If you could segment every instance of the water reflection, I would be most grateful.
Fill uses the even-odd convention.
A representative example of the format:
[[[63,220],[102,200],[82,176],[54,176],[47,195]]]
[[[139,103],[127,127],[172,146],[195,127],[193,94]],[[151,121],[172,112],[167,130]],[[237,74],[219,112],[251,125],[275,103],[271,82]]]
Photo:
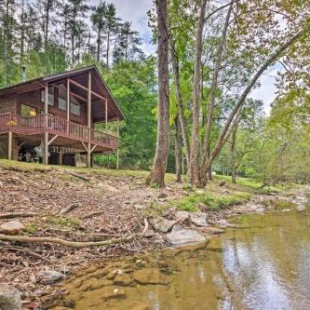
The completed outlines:
[[[261,310],[280,309],[309,309],[310,301],[310,232],[309,215],[301,214],[284,214],[280,215],[254,215],[237,218],[239,225],[249,228],[241,229],[230,229],[225,234],[213,238],[208,246],[189,251],[168,251],[164,253],[155,253],[139,259],[144,262],[143,267],[136,265],[137,260],[130,258],[123,261],[113,262],[105,267],[107,276],[100,278],[96,277],[96,272],[82,275],[68,283],[67,287],[71,293],[67,298],[76,301],[76,309],[139,309],[166,310],[240,309],[257,309]],[[137,282],[137,271],[141,271],[151,279],[152,284],[142,283]],[[125,270],[121,280],[121,274],[117,281],[110,276],[116,270]],[[116,295],[106,293],[121,289],[123,293]],[[89,283],[96,283],[92,287]]]

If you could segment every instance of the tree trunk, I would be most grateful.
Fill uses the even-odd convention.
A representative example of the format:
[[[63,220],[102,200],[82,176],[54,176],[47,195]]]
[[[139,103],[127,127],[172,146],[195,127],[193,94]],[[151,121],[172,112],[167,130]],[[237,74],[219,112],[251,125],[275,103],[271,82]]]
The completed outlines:
[[[236,126],[233,131],[231,137],[231,149],[230,147],[231,155],[231,168],[232,172],[231,173],[232,179],[232,183],[236,184],[236,177],[237,171],[236,166],[235,149],[236,144],[237,130],[238,126]]]
[[[182,154],[181,145],[179,140],[180,136],[179,131],[179,112],[175,119],[174,118],[175,130],[175,161],[176,177],[176,181],[179,183],[183,182],[182,181],[181,175],[182,173],[181,169],[182,165]]]
[[[198,159],[199,137],[199,127],[200,105],[200,88],[201,66],[201,60],[203,44],[203,39],[202,41],[203,33],[204,23],[206,7],[207,0],[203,0],[201,8],[196,39],[196,55],[194,76],[193,95],[193,106],[192,137],[190,154],[189,171],[189,180],[192,185],[196,185],[200,187],[201,183],[199,179],[198,166]]]
[[[109,72],[109,57],[110,41],[110,30],[108,30],[107,37],[107,43],[106,58],[106,67]]]
[[[159,92],[158,109],[158,118],[157,133],[156,150],[152,169],[149,182],[152,185],[163,187],[165,186],[164,180],[167,166],[169,141],[169,82],[168,59],[168,52],[169,43],[168,28],[167,0],[156,0],[157,21],[158,33],[158,88]]]
[[[207,118],[206,123],[206,130],[204,138],[203,152],[202,157],[202,162],[205,163],[207,159],[207,157],[210,152],[210,142],[212,126],[213,121],[212,117],[213,115],[213,111],[215,104],[216,93],[218,85],[218,80],[220,68],[222,60],[223,51],[226,43],[227,31],[229,26],[229,22],[233,6],[233,4],[231,4],[228,10],[225,21],[224,27],[223,27],[221,39],[219,44],[217,53],[216,60],[213,77],[212,78],[211,90],[209,98],[209,102]]]
[[[186,118],[184,112],[183,98],[180,85],[179,67],[179,63],[177,53],[175,49],[175,45],[173,40],[170,36],[170,47],[172,66],[174,78],[176,89],[176,93],[178,108],[178,112],[179,120],[181,125],[181,129],[186,158],[187,162],[187,167],[190,161],[190,145],[189,141],[188,128]]]
[[[97,63],[101,62],[100,61],[100,57],[101,43],[101,30],[99,27],[98,31],[97,46],[97,56],[96,54]]]

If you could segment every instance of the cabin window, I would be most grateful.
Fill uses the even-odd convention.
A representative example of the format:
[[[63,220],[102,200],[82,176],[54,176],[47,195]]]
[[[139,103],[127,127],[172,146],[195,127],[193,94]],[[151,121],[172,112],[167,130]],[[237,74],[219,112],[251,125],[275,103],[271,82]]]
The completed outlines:
[[[49,86],[48,89],[48,103],[49,105],[53,105],[54,107],[55,95],[55,90],[54,86]],[[45,99],[45,89],[42,89],[41,92],[41,102],[44,103]]]
[[[21,104],[21,116],[24,117],[33,117],[37,115],[37,111],[36,108],[34,108],[30,106],[23,104]]]
[[[66,87],[64,85],[60,85],[58,91],[58,108],[64,111],[68,110],[67,109],[67,94]]]
[[[80,116],[80,105],[78,101],[73,97],[71,97],[70,108],[71,113],[74,115]]]

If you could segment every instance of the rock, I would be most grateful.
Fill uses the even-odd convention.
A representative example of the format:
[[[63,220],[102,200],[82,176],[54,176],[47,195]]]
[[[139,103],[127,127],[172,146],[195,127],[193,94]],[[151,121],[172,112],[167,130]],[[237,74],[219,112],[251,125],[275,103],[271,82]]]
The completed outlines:
[[[298,209],[296,210],[300,212],[305,210],[307,208],[303,205],[299,205],[295,208]]]
[[[185,211],[179,211],[177,212],[176,212],[175,216],[178,223],[181,223],[189,226],[191,223],[190,219],[190,215],[189,212]]]
[[[207,237],[198,232],[194,230],[188,230],[182,229],[180,230],[174,230],[166,236],[167,241],[172,245],[176,246],[189,244],[192,243],[196,243],[205,242],[207,241]]]
[[[137,210],[145,209],[147,207],[142,205],[140,205],[138,204],[133,207]]]
[[[211,234],[219,234],[224,233],[224,230],[214,227],[208,227],[207,230],[208,233]]]
[[[225,227],[229,226],[229,222],[228,224],[227,220],[223,219],[221,219],[217,221],[217,225],[220,227]]]
[[[221,181],[219,184],[220,187],[221,185],[221,187],[225,185],[227,183],[225,181]]]
[[[22,309],[22,307],[21,292],[16,289],[3,284],[0,284],[0,309],[3,310],[18,310]]]
[[[114,285],[127,286],[129,286],[131,284],[132,280],[130,276],[131,275],[125,274],[117,274],[115,278],[114,279]]]
[[[156,198],[162,199],[163,198],[167,198],[168,196],[166,193],[162,192],[158,195],[158,197]]]
[[[17,220],[14,220],[6,222],[2,224],[1,223],[0,229],[0,233],[5,234],[12,235],[16,235],[18,234],[25,229],[24,225],[19,221]]]
[[[45,271],[41,271],[38,276],[39,279],[42,284],[52,284],[64,278],[64,277],[63,273],[57,271],[47,270]]]
[[[159,217],[157,218],[151,219],[150,222],[154,229],[154,230],[159,231],[165,233],[172,229],[172,228],[176,222],[177,221],[172,221]]]
[[[164,285],[168,285],[170,282],[168,277],[160,272],[160,271],[154,268],[145,268],[147,269],[142,269],[135,272],[133,276],[134,281],[138,282],[137,283],[146,285],[149,284],[156,285],[154,284]]]
[[[114,298],[117,299],[126,298],[126,294],[124,289],[114,288],[113,287],[109,288],[107,287],[106,289],[102,291],[101,296],[102,299],[106,300]]]
[[[198,212],[194,213],[191,213],[190,215],[190,219],[193,224],[200,227],[206,227],[208,226],[207,221],[207,215],[203,213],[199,213]]]

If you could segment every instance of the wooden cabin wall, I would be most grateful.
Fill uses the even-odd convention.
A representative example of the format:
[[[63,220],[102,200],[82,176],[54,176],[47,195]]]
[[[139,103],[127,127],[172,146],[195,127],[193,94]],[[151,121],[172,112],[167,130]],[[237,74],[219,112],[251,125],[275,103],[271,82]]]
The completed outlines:
[[[0,114],[8,113],[12,113],[16,112],[16,95],[14,94],[11,95],[3,96],[0,97]]]
[[[21,114],[21,104],[25,104],[32,107],[37,109],[38,114],[44,112],[44,103],[41,102],[41,90],[33,91],[19,95],[17,102],[17,112]],[[80,116],[75,115],[70,112],[70,121],[83,125],[87,126],[87,109],[86,104],[80,104]],[[64,111],[58,108],[58,101],[56,95],[54,106],[48,104],[48,111],[49,113],[66,120],[67,118],[67,111]]]

